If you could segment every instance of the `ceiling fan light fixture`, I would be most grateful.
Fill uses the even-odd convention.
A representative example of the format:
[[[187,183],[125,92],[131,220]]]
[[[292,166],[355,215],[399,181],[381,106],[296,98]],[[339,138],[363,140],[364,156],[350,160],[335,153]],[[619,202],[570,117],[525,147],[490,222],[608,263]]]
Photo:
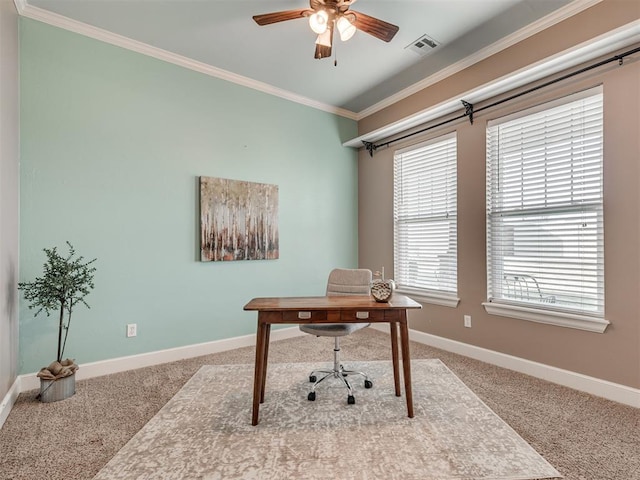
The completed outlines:
[[[317,38],[315,43],[318,45],[326,46],[327,47],[332,47],[331,29],[327,29],[321,34],[319,34]]]
[[[352,38],[356,31],[356,27],[344,16],[342,16],[336,21],[336,26],[339,32],[341,40],[345,42]]]
[[[314,32],[318,34],[323,34],[327,30],[328,24],[328,15],[325,10],[320,10],[315,13],[309,16],[309,23],[310,27]]]

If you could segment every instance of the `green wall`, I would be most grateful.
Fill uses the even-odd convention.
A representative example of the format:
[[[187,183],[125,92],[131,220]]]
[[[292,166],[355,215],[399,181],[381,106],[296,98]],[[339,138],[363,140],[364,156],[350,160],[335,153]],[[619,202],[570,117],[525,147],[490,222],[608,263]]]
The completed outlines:
[[[24,18],[20,22],[21,76],[20,281],[28,281],[41,274],[45,258],[41,248],[57,246],[64,251],[67,239],[85,259],[97,257],[96,289],[86,298],[92,309],[80,306],[74,313],[66,353],[79,364],[255,333],[256,314],[241,309],[254,296],[323,295],[327,274],[334,266],[355,267],[357,262],[357,154],[340,143],[357,135],[355,122]],[[280,259],[267,261],[199,262],[198,176],[212,176],[279,185]],[[20,302],[20,373],[34,372],[54,360],[56,347],[56,317],[34,316],[22,298]],[[125,335],[126,323],[138,324],[138,337],[128,339]]]

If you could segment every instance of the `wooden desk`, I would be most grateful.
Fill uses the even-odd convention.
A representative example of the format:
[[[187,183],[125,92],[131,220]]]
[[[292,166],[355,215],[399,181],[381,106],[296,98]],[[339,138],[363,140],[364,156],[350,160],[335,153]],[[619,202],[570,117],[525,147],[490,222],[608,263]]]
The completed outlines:
[[[401,395],[400,387],[397,338],[399,325],[400,332],[405,392],[407,404],[408,417],[413,418],[413,405],[411,383],[410,358],[407,319],[407,309],[419,309],[422,305],[403,295],[394,294],[389,303],[379,303],[369,296],[286,297],[280,298],[255,298],[244,306],[244,310],[258,311],[256,350],[253,397],[252,425],[257,425],[259,420],[259,405],[264,402],[265,387],[267,370],[270,329],[272,324],[337,323],[389,323],[396,397]]]

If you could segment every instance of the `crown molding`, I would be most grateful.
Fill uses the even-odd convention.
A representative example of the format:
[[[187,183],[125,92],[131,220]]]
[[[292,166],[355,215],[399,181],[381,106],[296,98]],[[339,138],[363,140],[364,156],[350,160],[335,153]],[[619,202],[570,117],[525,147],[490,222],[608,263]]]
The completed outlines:
[[[468,67],[580,12],[602,1],[603,0],[577,0],[468,57],[387,98],[368,108],[356,113],[352,111],[323,103],[219,68],[116,34],[28,4],[26,0],[13,0],[19,15],[29,18],[91,38],[120,47],[217,78],[310,107],[357,121],[381,110]]]
[[[28,4],[26,0],[13,0],[19,15],[110,44],[148,56],[213,77],[224,80],[316,109],[357,121],[357,113],[323,103],[237,74],[143,43],[118,34],[113,33]]]
[[[461,71],[534,35],[579,13],[601,2],[603,0],[575,0],[569,4],[498,41],[436,73],[361,111],[357,115],[357,120],[360,120],[400,101]]]

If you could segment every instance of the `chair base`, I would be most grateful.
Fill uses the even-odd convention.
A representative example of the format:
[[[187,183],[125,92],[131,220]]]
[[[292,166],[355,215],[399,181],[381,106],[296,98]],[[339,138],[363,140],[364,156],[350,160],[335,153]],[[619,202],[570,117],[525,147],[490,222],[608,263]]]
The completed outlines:
[[[313,370],[309,376],[309,381],[314,382],[308,395],[308,400],[313,401],[316,399],[315,389],[320,383],[329,378],[334,378],[339,379],[348,390],[348,404],[355,404],[355,399],[351,385],[346,377],[349,375],[361,375],[364,379],[364,384],[365,388],[372,388],[373,384],[366,373],[359,371],[345,369],[339,360],[339,354],[340,350],[339,341],[339,337],[335,337],[334,358],[334,362],[333,369],[329,370]]]

